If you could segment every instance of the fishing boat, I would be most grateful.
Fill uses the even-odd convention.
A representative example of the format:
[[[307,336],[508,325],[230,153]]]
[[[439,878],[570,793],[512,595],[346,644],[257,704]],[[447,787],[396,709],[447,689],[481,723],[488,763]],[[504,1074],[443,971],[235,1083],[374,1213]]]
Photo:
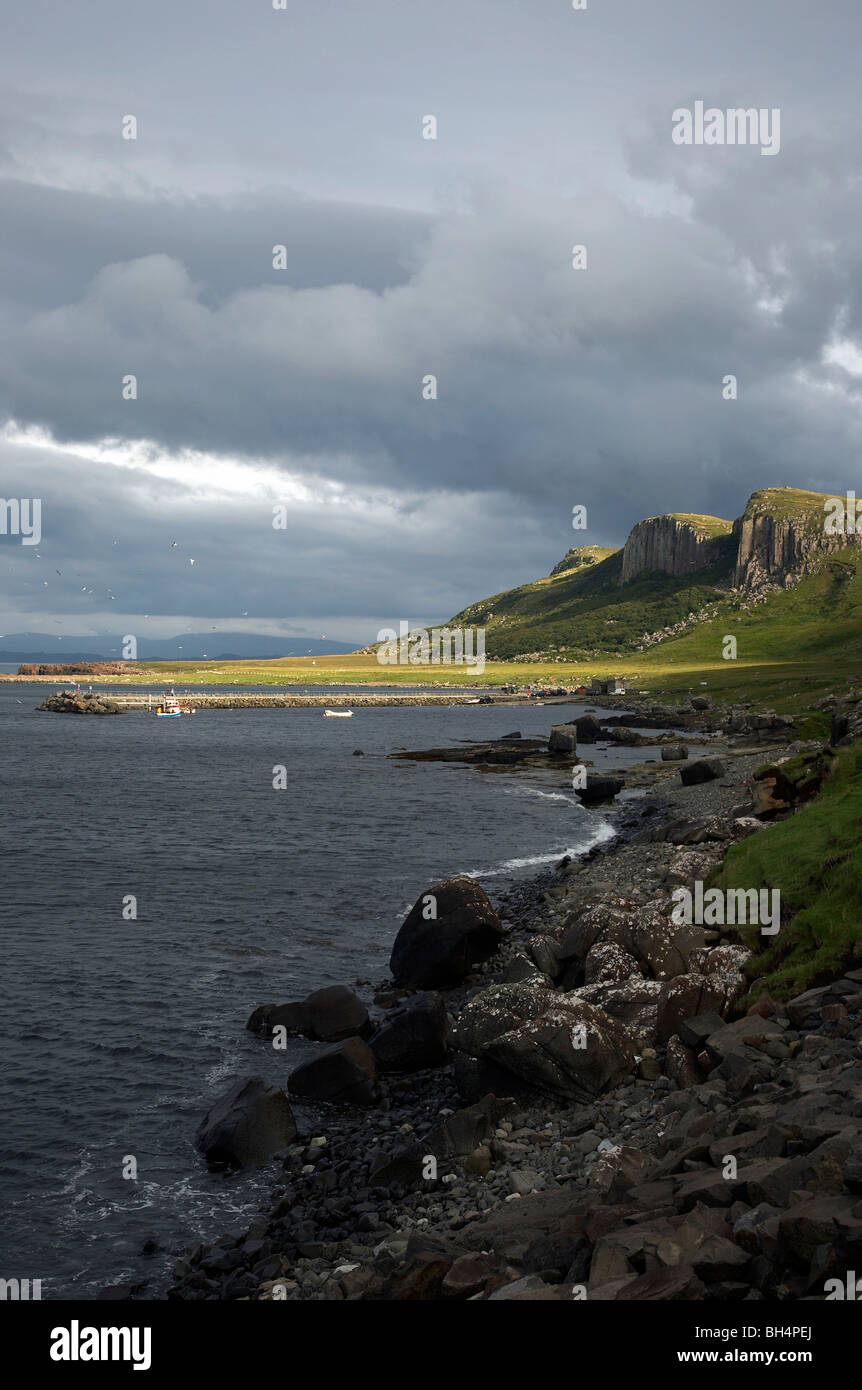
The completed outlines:
[[[186,706],[181,706],[173,689],[165,693],[162,702],[155,711],[157,717],[166,718],[193,714],[197,711]]]
[[[354,711],[350,710],[334,710],[326,708],[324,711],[324,717],[352,717]]]

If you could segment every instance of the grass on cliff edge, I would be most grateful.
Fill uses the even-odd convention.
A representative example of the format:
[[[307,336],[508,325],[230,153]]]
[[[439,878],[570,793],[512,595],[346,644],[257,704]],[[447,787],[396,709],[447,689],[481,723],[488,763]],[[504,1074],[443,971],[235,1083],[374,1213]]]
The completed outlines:
[[[794,815],[732,846],[721,866],[710,876],[709,884],[721,889],[763,887],[780,889],[782,922],[777,936],[762,937],[757,928],[740,929],[754,953],[745,973],[778,1000],[787,999],[862,964],[862,741],[840,751],[821,793]],[[754,992],[739,1003],[742,1010],[757,997]]]

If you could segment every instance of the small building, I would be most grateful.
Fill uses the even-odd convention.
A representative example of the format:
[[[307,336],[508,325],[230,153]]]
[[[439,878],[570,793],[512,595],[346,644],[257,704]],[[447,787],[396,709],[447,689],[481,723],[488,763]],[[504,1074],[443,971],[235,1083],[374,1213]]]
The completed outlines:
[[[589,689],[589,694],[619,695],[627,693],[629,689],[629,682],[623,678],[614,676],[613,677],[599,678],[594,679]]]

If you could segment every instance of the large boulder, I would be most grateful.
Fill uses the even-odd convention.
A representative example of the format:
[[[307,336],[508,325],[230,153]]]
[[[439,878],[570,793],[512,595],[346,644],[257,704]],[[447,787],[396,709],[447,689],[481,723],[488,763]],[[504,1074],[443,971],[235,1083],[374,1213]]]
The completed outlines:
[[[578,732],[576,726],[572,724],[563,724],[552,727],[548,744],[549,752],[558,756],[575,755],[577,751],[577,744]]]
[[[238,1167],[263,1166],[275,1154],[287,1148],[296,1137],[297,1127],[287,1098],[282,1090],[259,1077],[252,1077],[238,1082],[214,1104],[199,1127],[197,1134],[197,1144],[211,1164]]]
[[[366,1007],[353,991],[344,986],[329,986],[313,992],[301,1001],[277,1005],[262,1005],[254,1010],[246,1025],[249,1030],[267,1036],[272,1036],[276,1027],[284,1027],[289,1035],[302,1035],[318,1041],[333,1042],[354,1036],[369,1037],[373,1030]]]
[[[665,762],[672,761],[684,761],[688,759],[688,749],[683,745],[668,744],[661,747],[661,760]]]
[[[611,800],[622,790],[625,784],[623,778],[609,775],[597,775],[587,773],[586,784],[583,788],[575,788],[576,794],[584,804],[591,804]]]
[[[717,756],[696,760],[680,770],[680,775],[683,785],[693,785],[702,783],[724,776],[725,772],[725,765]]]
[[[632,952],[654,978],[664,980],[682,974],[687,970],[692,953],[695,949],[704,945],[704,931],[702,926],[681,924],[675,924],[656,907],[646,907],[639,912],[632,927],[631,938]]]
[[[408,1073],[440,1065],[445,1061],[447,1053],[448,1019],[442,997],[438,993],[420,999],[403,1010],[388,1017],[386,1022],[373,1038],[371,1048],[380,1071]]]
[[[642,973],[637,959],[615,942],[596,942],[587,954],[584,966],[584,985],[621,983],[634,976],[640,977]]]
[[[687,1022],[703,1015],[713,1020],[718,1017],[723,1027],[721,1012],[727,1005],[727,993],[723,981],[715,977],[699,974],[680,974],[675,979],[663,981],[658,1001],[657,1026],[659,1043],[663,1043],[678,1033],[687,1046],[695,1045],[689,1040],[697,1034],[685,1030]]]
[[[374,1054],[361,1038],[355,1037],[339,1043],[322,1054],[297,1067],[288,1077],[288,1092],[314,1101],[328,1101],[364,1105],[373,1104],[377,1097],[376,1077],[377,1069]]]
[[[585,743],[595,743],[602,735],[601,723],[591,714],[586,714],[573,721],[577,733],[578,741]]]
[[[628,1030],[601,1010],[574,996],[558,996],[556,1002],[541,1015],[494,1039],[484,1049],[484,1056],[539,1090],[588,1102],[606,1089],[621,1082],[632,1071],[634,1043]]]
[[[659,981],[645,979],[638,975],[618,983],[594,984],[581,987],[568,998],[576,997],[597,1008],[611,1019],[624,1025],[633,1042],[639,1049],[655,1045],[657,1033],[657,1012],[663,986]]]
[[[607,728],[604,732],[610,741],[626,745],[636,745],[639,741],[639,736],[635,730],[625,726],[618,726]]]
[[[557,997],[554,990],[543,979],[512,984],[496,984],[474,996],[459,1015],[452,1032],[452,1045],[460,1051],[475,1057],[482,1056],[487,1045],[500,1034],[511,1031],[530,1019],[539,1017]]]
[[[636,915],[640,909],[638,903],[617,895],[611,895],[599,903],[591,904],[575,913],[566,923],[566,933],[558,949],[558,960],[565,965],[573,959],[583,960],[595,942],[610,942],[620,946],[629,953],[633,953],[633,933]]]
[[[474,965],[492,955],[500,945],[504,935],[503,928],[484,890],[469,876],[458,876],[434,887],[419,898],[400,928],[391,952],[390,967],[396,985],[412,989],[434,989],[454,984],[470,972]]]

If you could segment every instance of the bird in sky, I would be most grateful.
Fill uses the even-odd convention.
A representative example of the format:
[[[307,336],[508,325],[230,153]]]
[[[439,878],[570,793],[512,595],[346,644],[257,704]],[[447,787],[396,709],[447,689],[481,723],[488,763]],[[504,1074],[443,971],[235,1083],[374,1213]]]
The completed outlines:
[[[177,540],[171,540],[170,544],[171,548],[175,548],[178,544]]]
[[[189,559],[189,564],[194,567],[195,562],[196,561],[192,558]]]

